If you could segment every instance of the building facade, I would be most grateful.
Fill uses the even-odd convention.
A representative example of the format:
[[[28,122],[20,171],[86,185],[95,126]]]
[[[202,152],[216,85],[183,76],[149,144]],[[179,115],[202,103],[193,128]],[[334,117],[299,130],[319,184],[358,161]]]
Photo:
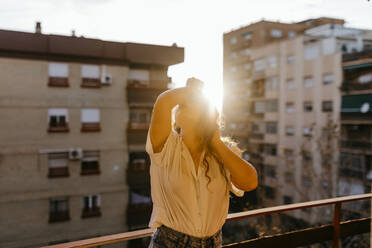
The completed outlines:
[[[226,121],[225,133],[237,139],[241,148],[246,149],[245,158],[255,166],[259,174],[259,186],[257,190],[258,208],[327,198],[337,195],[338,139],[340,124],[341,95],[340,90],[343,75],[342,66],[342,54],[359,51],[371,43],[370,31],[344,27],[344,20],[328,18],[318,18],[290,24],[262,21],[224,34],[224,114]],[[304,211],[293,211],[289,217],[301,220],[308,224],[318,223],[331,217],[331,209],[316,208]]]
[[[74,36],[47,35],[41,33],[40,23],[35,33],[0,30],[0,204],[0,247],[35,247],[123,232],[146,226],[151,210],[148,175],[148,161],[145,155],[145,140],[152,106],[158,94],[167,89],[170,79],[167,75],[168,66],[184,61],[184,48],[131,43],[113,42]],[[139,212],[143,213],[143,219],[138,220]]]
[[[343,55],[343,70],[344,74],[342,86],[341,124],[340,145],[340,158],[338,195],[342,196],[353,194],[361,194],[371,192],[372,170],[372,53],[370,49],[365,49],[367,50]],[[360,218],[370,214],[369,211],[370,203],[365,200],[344,206],[348,217],[355,217]]]

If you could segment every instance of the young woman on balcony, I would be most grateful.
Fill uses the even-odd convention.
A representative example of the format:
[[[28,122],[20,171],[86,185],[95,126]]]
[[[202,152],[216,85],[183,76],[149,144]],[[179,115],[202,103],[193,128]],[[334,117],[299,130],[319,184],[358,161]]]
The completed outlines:
[[[200,247],[222,247],[222,234],[221,230],[228,213],[230,191],[241,197],[245,191],[251,191],[257,187],[257,173],[253,166],[240,157],[241,152],[235,143],[220,138],[220,129],[218,124],[219,116],[218,111],[210,105],[201,92],[203,82],[194,78],[187,80],[187,86],[166,91],[159,96],[154,106],[151,123],[147,138],[146,149],[151,159],[150,173],[151,177],[151,190],[153,205],[153,210],[149,226],[156,229],[151,239],[150,248],[187,247],[193,248]]]

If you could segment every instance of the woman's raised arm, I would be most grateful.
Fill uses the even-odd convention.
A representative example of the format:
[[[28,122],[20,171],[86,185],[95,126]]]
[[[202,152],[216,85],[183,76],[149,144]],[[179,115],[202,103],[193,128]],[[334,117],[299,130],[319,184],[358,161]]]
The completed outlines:
[[[185,101],[192,93],[193,89],[189,87],[180,87],[172,90],[168,90],[159,95],[154,105],[151,121],[150,128],[150,134],[151,142],[153,146],[153,150],[156,154],[161,151],[165,142],[167,138],[170,133],[172,126],[171,127],[172,110],[175,106]]]

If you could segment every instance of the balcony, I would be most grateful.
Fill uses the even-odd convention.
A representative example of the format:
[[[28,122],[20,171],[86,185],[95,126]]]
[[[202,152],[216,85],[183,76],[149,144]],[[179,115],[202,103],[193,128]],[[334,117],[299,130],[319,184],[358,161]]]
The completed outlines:
[[[132,187],[141,186],[146,185],[146,186],[150,184],[150,180],[149,165],[144,164],[140,164],[140,166],[137,165],[139,164],[130,164],[126,174],[127,178],[126,179],[129,186]]]
[[[158,96],[167,89],[161,88],[138,87],[127,87],[127,95],[128,103],[131,105],[137,105],[142,106],[140,105],[148,106],[152,106],[155,102]]]
[[[100,123],[98,122],[96,123],[82,123],[81,130],[81,132],[100,132],[101,130]]]
[[[127,223],[129,228],[134,229],[143,228],[147,227],[147,225],[150,219],[152,210],[152,204],[148,203],[140,203],[142,204],[129,205],[127,209]]]
[[[99,88],[101,87],[101,83],[99,78],[82,78],[81,87],[84,88]]]
[[[68,78],[60,77],[49,77],[48,84],[48,86],[53,87],[69,87],[69,85]]]
[[[368,49],[358,52],[351,53],[347,54],[343,54],[342,57],[342,61],[345,62],[359,60],[366,59],[370,59],[372,56],[372,50]]]
[[[229,214],[226,220],[227,222],[240,220],[250,218],[257,216],[269,216],[275,213],[282,213],[299,209],[303,210],[323,206],[333,206],[333,223],[324,225],[277,234],[273,235],[263,236],[256,238],[226,245],[224,247],[234,248],[267,247],[296,247],[314,244],[325,241],[333,241],[333,248],[340,248],[340,238],[343,238],[364,233],[369,233],[371,228],[370,223],[371,217],[341,221],[342,204],[348,202],[353,202],[363,200],[370,200],[372,196],[372,192],[368,194],[354,195],[342,197],[291,204],[290,204]],[[53,248],[88,247],[118,243],[125,241],[147,237],[153,234],[153,229],[143,229],[135,231],[116,234],[66,243],[43,247],[46,248]],[[148,216],[143,215],[136,216],[135,214],[140,208],[128,207],[128,225],[134,221],[138,224],[138,218],[144,221],[148,221]],[[145,204],[145,208],[150,209],[149,204]]]
[[[48,178],[65,177],[69,177],[69,170],[67,166],[62,166],[64,167],[55,167],[50,168],[49,167]]]
[[[359,91],[372,90],[372,81],[367,83],[363,83],[363,84],[351,81],[344,81],[341,86],[341,90],[346,93],[354,91]]]
[[[360,141],[342,140],[341,141],[341,148],[357,150],[367,150],[372,151],[372,142]]]
[[[49,223],[57,222],[61,222],[70,220],[70,215],[68,210],[65,211],[51,212],[49,216]]]
[[[129,122],[128,125],[128,131],[131,130],[145,130],[147,131],[149,127],[150,124],[146,122]]]
[[[252,140],[256,140],[263,141],[264,139],[264,134],[262,133],[252,133],[250,137]]]
[[[81,219],[82,218],[86,218],[97,217],[101,216],[101,212],[99,207],[94,207],[90,208],[84,208],[82,211]]]

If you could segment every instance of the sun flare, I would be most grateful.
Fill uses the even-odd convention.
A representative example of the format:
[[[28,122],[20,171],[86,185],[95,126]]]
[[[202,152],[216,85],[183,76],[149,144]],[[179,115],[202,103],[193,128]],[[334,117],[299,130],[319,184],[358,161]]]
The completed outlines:
[[[203,92],[206,97],[212,105],[216,107],[219,112],[220,114],[222,110],[222,101],[223,97],[222,87],[218,87],[217,85],[206,85],[203,90]]]

